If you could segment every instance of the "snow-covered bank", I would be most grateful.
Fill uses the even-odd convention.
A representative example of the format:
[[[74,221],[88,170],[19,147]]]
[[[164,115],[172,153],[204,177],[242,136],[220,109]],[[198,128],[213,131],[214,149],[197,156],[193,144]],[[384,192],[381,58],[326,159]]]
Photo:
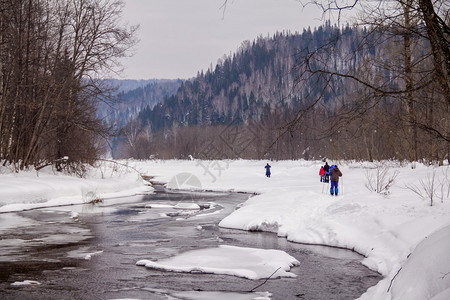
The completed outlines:
[[[153,189],[144,182],[137,172],[124,169],[118,172],[113,171],[114,165],[103,165],[101,169],[93,169],[87,174],[86,178],[82,178],[54,173],[50,170],[21,172],[17,174],[9,171],[6,168],[0,169],[0,212],[5,212],[18,211],[40,207],[46,207],[84,203],[97,200],[126,196],[130,196],[142,193],[152,192]]]
[[[273,232],[294,242],[327,245],[352,249],[364,255],[363,264],[380,273],[385,277],[379,284],[367,291],[360,299],[406,299],[404,295],[408,293],[407,299],[443,299],[441,295],[447,295],[450,287],[450,264],[446,253],[450,253],[450,210],[448,166],[437,168],[418,165],[414,168],[409,165],[402,166],[397,163],[377,168],[372,164],[351,163],[340,165],[343,175],[340,185],[340,196],[329,196],[327,185],[319,182],[320,162],[290,161],[272,162],[272,178],[264,177],[266,161],[158,161],[136,162],[136,167],[144,173],[156,176],[155,180],[168,183],[175,188],[188,189],[229,190],[259,193],[219,224],[224,227],[248,230],[260,230]],[[395,177],[395,182],[389,189],[389,196],[367,190],[366,186],[372,176],[372,184],[376,183],[376,172],[382,168],[387,171],[387,179]],[[424,190],[433,184],[435,189],[433,207],[428,196],[420,197],[416,192],[425,194]],[[421,284],[413,284],[409,279],[420,277],[425,281]],[[415,254],[416,247],[422,249],[419,254]]]
[[[251,248],[243,248],[239,247],[222,245],[217,248],[195,250],[181,254],[175,257],[156,262],[148,260],[141,260],[136,263],[138,265],[156,269],[178,272],[192,272],[231,275],[251,279],[257,279],[287,277],[296,277],[296,275],[289,272],[290,268],[300,264],[297,260],[283,251]]]

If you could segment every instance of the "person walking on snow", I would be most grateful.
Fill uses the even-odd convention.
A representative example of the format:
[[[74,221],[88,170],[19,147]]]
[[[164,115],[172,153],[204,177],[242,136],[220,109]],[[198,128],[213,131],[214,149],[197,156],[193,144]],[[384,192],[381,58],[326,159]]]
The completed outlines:
[[[325,164],[323,168],[325,173],[325,177],[324,180],[325,178],[324,182],[327,183],[329,182],[329,175],[330,167],[326,161]]]
[[[325,172],[324,171],[323,166],[322,166],[319,172],[320,180],[320,182],[324,182],[325,180],[325,175],[324,177]]]
[[[343,176],[342,175],[342,173],[339,169],[337,165],[335,165],[331,168],[330,173],[331,182],[330,193],[332,195],[338,195],[338,187],[339,177]]]
[[[270,170],[271,166],[267,163],[265,167],[266,171],[266,177],[270,178],[271,173]]]

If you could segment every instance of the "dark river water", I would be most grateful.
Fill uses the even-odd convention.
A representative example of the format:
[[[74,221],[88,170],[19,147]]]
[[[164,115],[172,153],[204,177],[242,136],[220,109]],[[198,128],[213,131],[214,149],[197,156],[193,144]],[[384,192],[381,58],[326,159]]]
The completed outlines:
[[[348,250],[291,243],[270,233],[241,231],[219,228],[217,224],[234,210],[238,204],[248,199],[249,195],[233,193],[190,193],[162,192],[150,195],[109,200],[102,203],[34,210],[17,213],[0,214],[0,223],[8,221],[18,225],[0,231],[0,299],[225,299],[253,299],[260,296],[254,292],[269,292],[272,299],[355,299],[381,279],[379,275],[361,265],[361,256]],[[269,279],[265,284],[263,280],[250,280],[238,277],[207,274],[175,273],[150,269],[136,265],[137,261],[143,259],[157,260],[170,257],[188,250],[218,246],[227,245],[283,250],[297,259],[301,264],[290,271],[299,275],[295,278]],[[163,205],[172,205],[179,203],[199,203],[202,209],[198,211],[176,209]],[[35,284],[19,285],[27,280],[35,281]]]

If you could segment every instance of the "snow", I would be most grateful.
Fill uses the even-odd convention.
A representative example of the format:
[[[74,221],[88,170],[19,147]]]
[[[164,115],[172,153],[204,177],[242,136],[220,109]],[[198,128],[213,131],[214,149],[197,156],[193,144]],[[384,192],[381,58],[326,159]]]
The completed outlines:
[[[38,285],[42,284],[36,281],[30,280],[25,280],[22,282],[17,282],[11,283],[11,285],[16,286],[33,285]]]
[[[0,213],[4,212],[19,211],[41,207],[48,207],[65,205],[80,204],[101,199],[105,199],[117,197],[128,196],[149,192],[153,190],[150,186],[143,185],[143,181],[137,172],[133,171],[127,170],[122,173],[110,173],[106,176],[104,170],[94,169],[84,178],[80,178],[59,174],[55,174],[50,170],[47,169],[39,172],[32,171],[16,173],[10,172],[4,168],[0,168]]]
[[[176,292],[170,293],[170,297],[164,293],[159,290],[151,289],[146,289],[156,294],[163,294],[169,299],[199,300],[208,300],[212,299],[217,300],[227,300],[231,299],[236,300],[268,300],[272,299],[270,292],[227,292],[223,291],[219,292],[201,291],[188,291]],[[121,298],[117,299],[110,299],[113,300],[139,300],[141,299],[127,298]]]
[[[326,245],[351,249],[365,256],[363,264],[383,275],[384,279],[361,296],[361,299],[402,299],[393,292],[400,289],[410,289],[412,294],[428,295],[419,299],[431,299],[441,293],[445,293],[450,286],[446,281],[436,282],[443,275],[437,266],[428,265],[428,258],[417,258],[430,268],[424,269],[419,266],[402,269],[414,256],[414,250],[422,241],[431,239],[439,230],[450,232],[449,166],[436,167],[419,164],[401,164],[397,162],[386,162],[382,165],[373,163],[337,162],[343,174],[340,184],[340,195],[334,198],[328,194],[328,185],[319,182],[318,172],[322,162],[292,161],[270,162],[272,174],[271,178],[265,178],[265,161],[172,161],[136,162],[136,167],[146,173],[154,175],[157,182],[173,182],[179,173],[192,182],[201,182],[196,186],[202,190],[251,192],[258,194],[247,201],[238,209],[220,222],[220,226],[245,230],[257,230],[273,232],[293,242]],[[370,176],[375,177],[377,168],[387,168],[388,176],[395,177],[395,182],[386,195],[370,191],[366,187]],[[447,259],[443,253],[449,253],[450,238],[443,238],[438,240],[434,246],[425,246],[425,252],[436,257],[437,265],[450,266]],[[407,281],[393,280],[391,288],[387,291],[392,280],[401,267],[399,275],[414,277],[419,273],[430,280],[420,285],[411,285]],[[433,207],[427,197],[420,197],[416,192],[421,192],[427,186],[427,178],[431,178],[434,173],[436,189]],[[434,254],[436,248],[442,251]],[[192,190],[192,185],[186,189]]]
[[[442,297],[449,294],[450,290],[450,230],[444,228],[435,233],[431,236],[423,240],[416,248],[402,268],[395,280],[395,284],[392,289],[392,294],[395,298],[415,300],[427,299],[428,295],[432,295],[438,293],[433,299]],[[411,287],[415,287],[413,290]],[[444,299],[450,299],[449,297]]]
[[[83,258],[86,260],[90,260],[91,259],[93,255],[98,255],[104,252],[102,251],[104,250],[99,250],[101,251],[96,251],[96,252],[85,254],[87,255]]]
[[[288,272],[292,266],[300,265],[297,260],[283,251],[277,250],[269,250],[222,245],[216,248],[211,248],[189,251],[168,259],[160,260],[156,262],[149,260],[141,260],[136,263],[137,265],[157,269],[176,272],[207,273],[227,275],[231,275],[255,280],[265,278],[296,277],[296,275]]]
[[[200,206],[198,204],[194,203],[179,203],[174,206],[175,209],[192,210],[200,210]]]
[[[187,292],[181,292],[170,294],[175,297],[179,297],[179,299],[194,300],[208,300],[212,299],[219,300],[227,300],[231,299],[236,300],[268,300],[272,299],[270,293],[266,292],[242,293],[220,292],[193,291]]]
[[[271,178],[264,177],[266,161],[231,160],[225,161],[172,160],[166,161],[153,160],[120,162],[134,167],[142,174],[153,176],[155,181],[166,183],[173,189],[249,192],[255,195],[220,222],[220,226],[245,230],[256,230],[272,232],[293,242],[334,246],[353,250],[365,256],[361,263],[385,276],[380,282],[362,295],[360,299],[430,299],[434,300],[449,299],[450,291],[450,205],[449,190],[450,186],[449,165],[438,167],[414,163],[385,162],[381,163],[339,162],[329,161],[328,164],[338,164],[343,176],[339,184],[340,196],[329,196],[327,184],[320,183],[318,174],[322,161],[271,161]],[[24,172],[13,174],[0,169],[0,212],[17,211],[38,207],[82,203],[98,197],[107,201],[115,196],[134,195],[151,191],[133,171],[105,176],[106,171],[94,173],[85,179],[42,172]],[[198,250],[155,262],[150,260],[142,261],[145,265],[178,271],[226,272],[233,275],[263,278],[270,276],[270,270],[254,269],[279,257],[283,266],[283,276],[291,276],[289,268],[294,262],[282,252],[271,255],[262,254],[250,264],[244,265],[253,249],[229,248],[223,247]],[[385,194],[377,193],[367,188],[369,181],[376,177],[377,168],[387,168],[387,176],[395,178],[395,182]],[[20,223],[27,221],[17,216],[0,214],[0,229],[11,227],[10,222],[15,219]],[[224,259],[234,258],[236,250],[242,259],[235,260],[235,265],[225,267],[214,264],[218,256]],[[433,203],[424,190],[434,184]],[[199,209],[193,205],[188,204],[191,209]]]
[[[103,253],[103,250],[99,250],[92,252],[92,250],[87,247],[83,247],[76,250],[69,251],[68,253],[68,257],[74,258],[87,260],[91,260],[92,256],[94,256],[99,255]]]

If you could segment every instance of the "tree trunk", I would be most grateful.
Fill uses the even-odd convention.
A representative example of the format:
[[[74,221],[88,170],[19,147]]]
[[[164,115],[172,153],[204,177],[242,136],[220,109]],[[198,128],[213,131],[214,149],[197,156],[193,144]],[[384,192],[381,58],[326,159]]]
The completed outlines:
[[[433,4],[431,0],[419,0],[419,5],[422,12],[433,55],[436,78],[440,84],[448,106],[450,103],[450,83],[449,79],[450,65],[450,48],[448,45],[449,41],[445,37],[443,30],[440,26],[438,17],[434,10]]]
[[[408,0],[406,4],[403,4],[405,28],[405,30],[403,34],[404,48],[405,82],[406,80],[406,107],[408,118],[408,123],[409,142],[408,140],[409,148],[409,161],[417,161],[417,148],[418,144],[417,139],[417,127],[415,107],[413,95],[412,91],[414,87],[412,69],[411,39],[411,30],[410,9],[412,5],[412,0]]]

